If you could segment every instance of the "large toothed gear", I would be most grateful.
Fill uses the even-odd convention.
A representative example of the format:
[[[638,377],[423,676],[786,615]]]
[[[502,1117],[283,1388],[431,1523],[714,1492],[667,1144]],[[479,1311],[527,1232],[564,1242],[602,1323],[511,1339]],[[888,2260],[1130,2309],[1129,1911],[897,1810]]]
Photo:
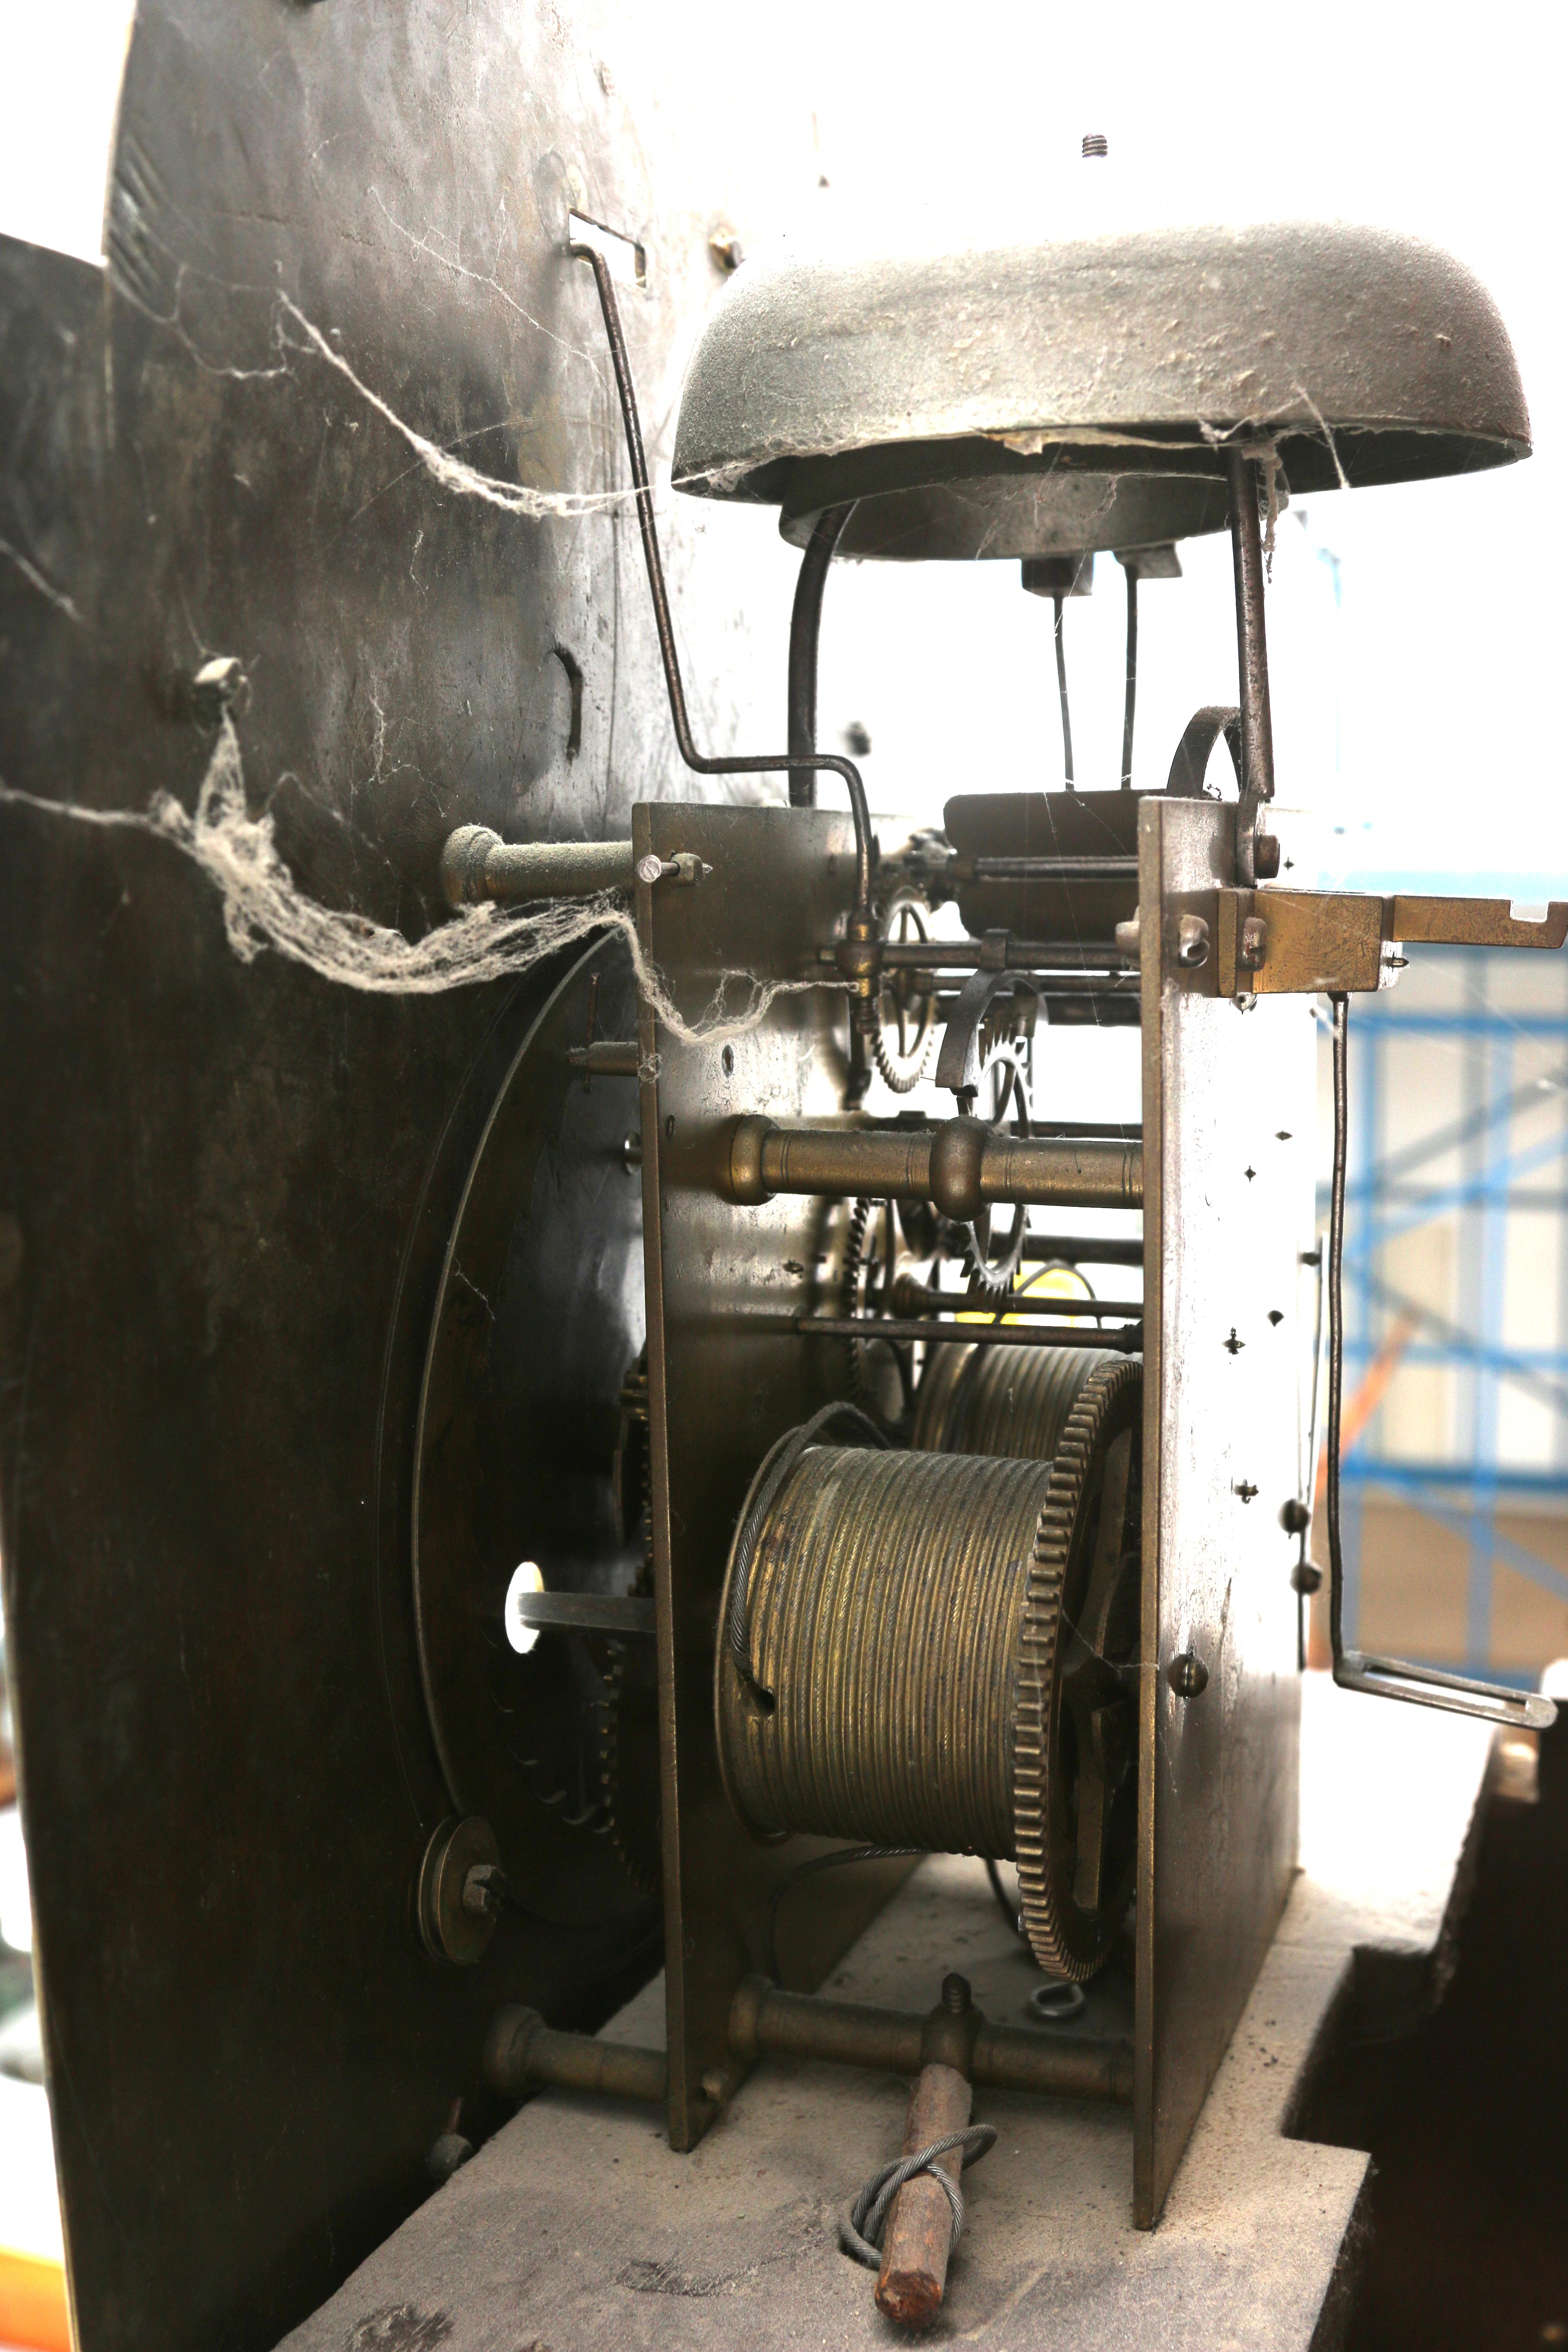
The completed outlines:
[[[872,1034],[871,1049],[879,1074],[889,1091],[900,1096],[913,1091],[929,1075],[938,1040],[937,1003],[933,988],[917,991],[912,984],[918,975],[900,969],[885,973],[879,1003],[879,1023]],[[891,899],[882,921],[883,940],[901,946],[928,940],[927,903],[917,892],[901,888]]]
[[[1081,1982],[1102,1966],[1125,1915],[1136,1864],[1137,1672],[1140,1630],[1142,1365],[1130,1360],[1102,1366],[1082,1388],[1058,1445],[1026,1583],[1020,1647],[1014,1775],[1015,1843],[1023,1923],[1036,1958],[1047,1974]]]

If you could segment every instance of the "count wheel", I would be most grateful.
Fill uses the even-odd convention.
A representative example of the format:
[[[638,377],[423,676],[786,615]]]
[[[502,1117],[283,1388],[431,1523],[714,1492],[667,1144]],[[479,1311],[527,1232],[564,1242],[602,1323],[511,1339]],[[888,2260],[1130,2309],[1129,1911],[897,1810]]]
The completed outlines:
[[[911,1092],[927,1075],[936,1040],[936,999],[934,986],[918,991],[913,984],[920,975],[901,968],[887,972],[879,1003],[879,1025],[872,1038],[873,1058],[885,1085],[897,1095]],[[912,895],[900,894],[892,899],[884,923],[883,941],[902,946],[929,940],[923,904]]]
[[[974,1222],[963,1227],[963,1261],[971,1292],[997,1297],[1011,1291],[1022,1257],[1027,1221],[1027,1210],[1022,1203],[1013,1206],[1007,1224],[987,1206]],[[974,1115],[999,1130],[1010,1125],[1015,1134],[1026,1138],[1031,1130],[1026,1045],[1011,1039],[992,1047],[982,1066],[974,1101]]]

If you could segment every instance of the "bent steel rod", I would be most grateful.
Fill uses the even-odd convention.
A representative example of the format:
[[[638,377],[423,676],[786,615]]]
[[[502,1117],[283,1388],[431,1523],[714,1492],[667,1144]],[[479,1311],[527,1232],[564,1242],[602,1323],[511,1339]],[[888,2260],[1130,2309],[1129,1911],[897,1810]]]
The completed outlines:
[[[656,627],[677,743],[685,764],[700,774],[833,772],[844,781],[850,801],[857,841],[857,910],[865,915],[869,910],[871,884],[871,826],[863,782],[857,765],[845,757],[814,752],[715,757],[700,754],[693,739],[674,635],[672,618],[658,537],[653,497],[627,349],[607,260],[596,248],[573,243],[570,249],[574,257],[588,261],[595,275],[619,399]]]
[[[1246,888],[1257,881],[1255,841],[1258,812],[1274,797],[1273,750],[1264,604],[1264,569],[1258,514],[1258,468],[1245,448],[1233,443],[1226,453],[1238,653],[1242,782],[1237,838],[1237,880]]]
[[[802,559],[793,606],[788,662],[787,740],[791,758],[805,758],[816,751],[819,639],[824,593],[828,572],[839,540],[853,509],[853,501],[826,509],[819,515]],[[789,774],[789,800],[794,806],[815,806],[815,772],[803,768]]]

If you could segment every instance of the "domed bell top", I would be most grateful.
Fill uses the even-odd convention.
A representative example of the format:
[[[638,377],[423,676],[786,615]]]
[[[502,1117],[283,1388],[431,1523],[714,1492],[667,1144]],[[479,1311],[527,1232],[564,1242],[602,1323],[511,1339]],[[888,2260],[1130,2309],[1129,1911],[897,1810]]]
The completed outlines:
[[[1226,526],[1225,445],[1237,436],[1273,446],[1289,492],[1407,480],[1500,465],[1530,454],[1531,425],[1512,349],[1493,302],[1469,270],[1424,241],[1360,226],[1299,222],[1235,228],[1194,226],[1003,247],[743,266],[714,309],[694,354],[681,400],[674,463],[676,486],[696,494],[778,504],[785,537],[802,542],[823,508],[858,499],[839,552],[897,558],[1019,556],[1147,545]]]

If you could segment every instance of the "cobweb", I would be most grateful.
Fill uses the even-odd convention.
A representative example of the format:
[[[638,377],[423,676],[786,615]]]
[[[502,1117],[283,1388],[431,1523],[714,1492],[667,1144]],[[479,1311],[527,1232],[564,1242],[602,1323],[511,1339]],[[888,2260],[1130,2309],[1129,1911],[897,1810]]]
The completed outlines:
[[[168,793],[159,793],[145,811],[100,810],[51,800],[0,785],[0,804],[19,804],[90,826],[149,833],[173,845],[196,863],[221,898],[227,943],[244,965],[269,950],[305,967],[328,982],[375,994],[428,995],[518,975],[574,943],[617,930],[626,942],[641,994],[668,1033],[688,1044],[717,1044],[755,1029],[777,996],[820,985],[817,982],[764,982],[742,971],[721,973],[710,1003],[695,1023],[686,1020],[642,949],[634,916],[618,893],[510,910],[489,903],[463,910],[415,940],[352,911],[327,907],[302,892],[277,846],[270,814],[249,814],[237,731],[226,712],[193,811]]]

